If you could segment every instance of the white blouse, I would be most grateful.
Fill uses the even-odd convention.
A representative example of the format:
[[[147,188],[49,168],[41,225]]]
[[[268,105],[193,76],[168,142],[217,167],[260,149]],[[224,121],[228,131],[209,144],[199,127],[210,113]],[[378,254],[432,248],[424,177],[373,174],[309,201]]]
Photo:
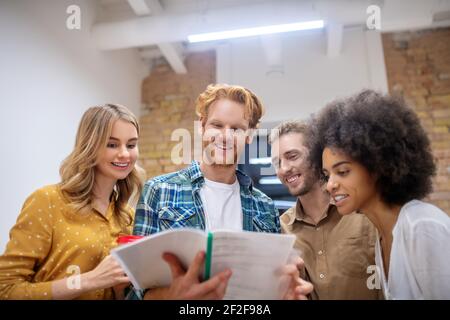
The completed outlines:
[[[393,230],[393,241],[390,256],[390,261],[388,279],[386,278],[383,266],[383,260],[379,238],[376,243],[375,252],[375,262],[381,274],[381,284],[386,299],[450,299],[450,217],[440,209],[433,205],[417,200],[412,200],[401,208],[398,219]]]

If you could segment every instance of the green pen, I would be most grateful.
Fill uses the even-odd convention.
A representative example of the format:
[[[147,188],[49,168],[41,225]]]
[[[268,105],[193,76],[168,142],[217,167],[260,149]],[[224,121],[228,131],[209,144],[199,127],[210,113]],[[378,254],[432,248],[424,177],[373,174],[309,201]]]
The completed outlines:
[[[213,238],[213,234],[210,232],[208,232],[207,241],[207,245],[205,261],[204,280],[205,281],[209,279],[210,278],[211,268],[212,252]]]

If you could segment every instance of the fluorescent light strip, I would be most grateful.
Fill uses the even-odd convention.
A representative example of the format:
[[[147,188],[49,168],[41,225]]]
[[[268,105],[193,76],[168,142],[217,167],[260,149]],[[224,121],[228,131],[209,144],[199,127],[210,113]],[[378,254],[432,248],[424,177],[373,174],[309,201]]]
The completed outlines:
[[[249,163],[252,164],[271,164],[271,158],[269,157],[264,157],[260,158],[253,158],[249,159]]]
[[[301,22],[295,23],[276,25],[267,26],[250,28],[208,33],[189,35],[188,39],[191,43],[235,38],[245,37],[269,34],[281,33],[295,31],[315,29],[324,28],[324,20],[315,20],[313,21]]]
[[[278,200],[273,200],[275,207],[285,207],[289,208],[294,206],[297,203],[294,201]]]
[[[274,176],[272,177],[264,177],[259,179],[259,184],[264,185],[273,185],[282,184],[278,177]]]

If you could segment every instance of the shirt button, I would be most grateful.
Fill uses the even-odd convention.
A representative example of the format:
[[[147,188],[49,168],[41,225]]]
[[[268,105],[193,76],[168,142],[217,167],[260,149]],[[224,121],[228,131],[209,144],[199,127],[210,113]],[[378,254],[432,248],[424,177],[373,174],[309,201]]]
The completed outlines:
[[[320,279],[324,279],[325,277],[326,276],[322,273],[319,275]]]
[[[318,255],[322,255],[323,253],[322,249],[321,251],[320,249],[318,252]]]
[[[316,231],[319,231],[320,227],[316,227]]]

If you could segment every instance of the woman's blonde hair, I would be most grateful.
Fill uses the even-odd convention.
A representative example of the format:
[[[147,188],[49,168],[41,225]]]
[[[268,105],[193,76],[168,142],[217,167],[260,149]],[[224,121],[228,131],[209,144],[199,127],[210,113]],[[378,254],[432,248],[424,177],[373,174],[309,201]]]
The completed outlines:
[[[208,117],[209,107],[215,102],[221,99],[227,99],[244,105],[244,111],[245,117],[249,122],[249,128],[254,129],[258,128],[260,120],[264,113],[264,108],[262,103],[256,95],[248,89],[237,85],[217,84],[212,84],[207,86],[206,90],[199,95],[196,102],[196,112],[199,117],[203,119],[203,124]]]
[[[95,179],[95,168],[98,156],[106,147],[112,131],[113,124],[118,120],[124,120],[134,125],[139,136],[139,125],[135,116],[124,106],[113,104],[108,104],[101,106],[95,106],[88,109],[84,114],[79,125],[76,137],[75,146],[72,152],[63,162],[60,168],[60,172],[61,180],[60,185],[62,193],[67,199],[72,207],[76,212],[83,213],[92,209],[92,205],[94,197],[93,191]],[[130,174],[124,179],[117,181],[115,188],[113,197],[115,214],[119,217],[120,220],[128,225],[132,224],[132,218],[127,207],[130,200],[135,201],[142,191],[143,179],[143,170],[136,164]]]

